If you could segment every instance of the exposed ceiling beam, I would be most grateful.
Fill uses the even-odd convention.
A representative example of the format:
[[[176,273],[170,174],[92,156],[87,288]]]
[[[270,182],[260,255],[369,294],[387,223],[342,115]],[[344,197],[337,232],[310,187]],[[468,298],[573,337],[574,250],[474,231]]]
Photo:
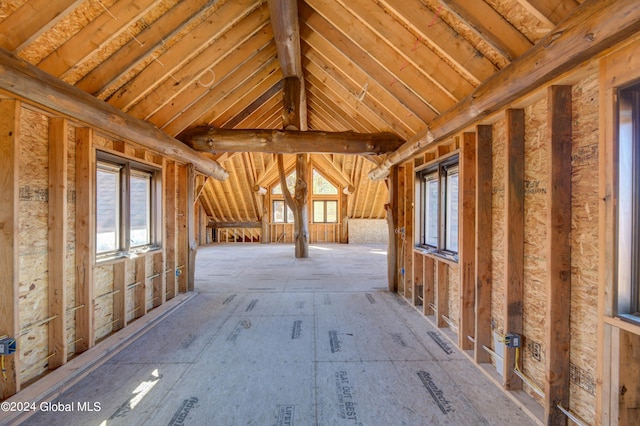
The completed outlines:
[[[268,0],[271,22],[278,53],[278,58],[283,75],[285,79],[293,77],[297,78],[300,82],[299,86],[285,84],[284,93],[284,104],[283,127],[294,127],[299,130],[307,130],[307,108],[305,84],[301,62],[300,37],[300,29],[298,13],[298,0]],[[296,116],[299,120],[299,123],[286,122],[293,116],[291,111],[295,111]],[[289,93],[292,89],[300,93]]]
[[[391,166],[401,163],[424,151],[438,142],[471,125],[531,91],[543,86],[577,65],[595,57],[608,48],[640,31],[640,5],[636,2],[609,0],[586,0],[582,5],[575,9],[571,16],[558,25],[553,32],[544,37],[530,50],[480,85],[474,92],[451,109],[433,120],[431,128],[415,136],[390,155],[377,167],[370,171],[369,177],[374,180],[386,177]],[[617,25],[608,25],[613,21]]]
[[[532,47],[532,43],[520,32],[489,5],[483,1],[442,0],[442,2],[449,11],[465,22],[481,37],[505,57],[510,60],[514,60]]]
[[[403,140],[393,133],[365,133],[343,132],[298,131],[251,129],[219,129],[208,127],[192,129],[182,137],[182,141],[197,151],[204,152],[233,152],[292,153],[330,153],[368,155],[374,155],[393,151],[403,144]]]
[[[218,163],[191,149],[147,122],[134,118],[119,110],[97,99],[83,91],[60,80],[44,72],[32,65],[20,59],[7,50],[0,48],[0,88],[5,91],[19,98],[28,100],[44,108],[108,133],[141,145],[167,156],[183,161],[194,164],[199,171],[216,179],[226,179],[229,175]]]

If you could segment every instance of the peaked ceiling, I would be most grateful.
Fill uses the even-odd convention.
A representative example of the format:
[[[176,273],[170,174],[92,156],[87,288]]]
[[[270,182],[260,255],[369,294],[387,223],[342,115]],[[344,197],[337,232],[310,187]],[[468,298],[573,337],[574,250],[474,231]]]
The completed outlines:
[[[173,137],[194,126],[211,125],[218,128],[282,129],[283,74],[280,69],[266,0],[5,0],[0,3],[0,46],[39,68],[137,118],[149,121]],[[430,122],[473,91],[480,83],[522,55],[583,1],[571,0],[307,0],[298,2],[301,56],[306,91],[308,130],[365,132],[392,132],[406,140],[427,128]],[[251,190],[256,185],[269,185],[275,163],[274,154],[242,153],[215,155],[231,175],[225,183],[208,179],[200,198],[208,215],[215,221],[250,221],[260,217]],[[368,182],[366,174],[374,165],[363,157],[325,154],[312,156],[313,165],[338,183],[356,186],[356,192],[349,199],[349,217],[384,217],[385,188],[382,182]]]

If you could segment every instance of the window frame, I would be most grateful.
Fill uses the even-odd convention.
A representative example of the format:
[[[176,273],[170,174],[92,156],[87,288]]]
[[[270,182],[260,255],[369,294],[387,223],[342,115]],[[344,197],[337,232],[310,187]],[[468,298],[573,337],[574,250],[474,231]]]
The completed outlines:
[[[416,207],[415,211],[416,231],[416,246],[425,250],[430,253],[444,257],[458,262],[459,242],[459,156],[457,153],[435,163],[429,164],[416,170]],[[429,202],[434,192],[427,192],[430,186],[435,184],[437,188],[436,192],[437,202],[435,210],[436,233],[434,242],[434,236],[429,234],[428,222],[434,220],[431,216],[432,206]],[[457,176],[457,192],[454,197],[450,190],[452,186],[452,176]],[[456,229],[455,246],[447,239],[451,235],[452,229]],[[450,203],[452,198],[455,203],[454,209]],[[455,224],[455,228],[451,227]]]
[[[640,81],[629,85],[618,88],[616,99],[617,157],[615,174],[617,182],[616,189],[617,202],[615,207],[616,227],[615,249],[616,253],[616,281],[614,303],[615,315],[622,319],[640,325],[640,240],[640,172]],[[622,119],[626,114],[627,120]]]
[[[337,199],[312,199],[312,217],[313,223],[330,223],[328,224],[338,223],[338,208],[339,204]],[[328,221],[327,214],[327,207],[328,203],[335,203],[335,209],[336,213],[334,221]],[[322,203],[323,217],[323,221],[317,221],[315,215],[316,217],[316,203]]]
[[[98,207],[99,192],[97,180],[97,175],[100,170],[110,169],[117,172],[117,178],[119,190],[116,216],[118,220],[116,227],[116,249],[106,251],[99,251],[96,243],[95,254],[96,262],[102,262],[125,257],[135,257],[137,254],[162,248],[162,170],[157,167],[110,153],[98,150],[96,154],[96,171],[95,175],[96,183],[94,202],[96,221],[96,227],[94,231],[96,242],[98,238],[98,231],[97,220],[99,212]],[[131,179],[136,176],[146,176],[149,180],[147,205],[148,209],[147,218],[148,222],[147,226],[148,238],[144,244],[133,245],[131,239],[132,230],[131,209]]]

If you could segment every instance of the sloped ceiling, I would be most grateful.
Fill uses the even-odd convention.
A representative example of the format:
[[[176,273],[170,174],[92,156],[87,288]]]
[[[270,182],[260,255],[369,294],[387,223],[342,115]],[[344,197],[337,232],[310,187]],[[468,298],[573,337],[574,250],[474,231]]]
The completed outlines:
[[[281,129],[283,83],[266,0],[5,0],[0,3],[0,46],[43,70],[137,118],[147,120],[173,137],[194,126],[209,125],[220,128]],[[306,88],[309,130],[375,132],[390,131],[407,140],[427,127],[431,120],[471,93],[480,83],[523,54],[582,2],[574,0],[307,0],[298,2],[302,64]],[[274,181],[275,156],[267,153],[215,154],[231,176],[225,183],[208,178],[200,199],[212,221],[255,221],[259,216],[251,189],[257,184],[267,186]],[[349,198],[349,216],[383,218],[387,191],[383,182],[370,182],[365,175],[375,164],[360,156],[313,154],[312,164],[335,181],[355,186],[356,190]]]

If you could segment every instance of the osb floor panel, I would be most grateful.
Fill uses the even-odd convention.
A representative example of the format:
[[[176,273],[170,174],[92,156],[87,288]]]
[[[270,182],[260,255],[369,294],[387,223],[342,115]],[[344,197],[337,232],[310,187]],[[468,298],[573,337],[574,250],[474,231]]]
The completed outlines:
[[[292,245],[226,244],[199,248],[196,275],[197,296],[133,344],[54,401],[73,408],[73,412],[40,412],[27,420],[30,425],[241,425],[527,425],[534,423],[458,351],[428,334],[435,330],[403,299],[386,291],[386,248],[374,245],[337,245],[311,246],[309,259],[295,259]],[[99,411],[78,411],[78,402],[99,403]]]

